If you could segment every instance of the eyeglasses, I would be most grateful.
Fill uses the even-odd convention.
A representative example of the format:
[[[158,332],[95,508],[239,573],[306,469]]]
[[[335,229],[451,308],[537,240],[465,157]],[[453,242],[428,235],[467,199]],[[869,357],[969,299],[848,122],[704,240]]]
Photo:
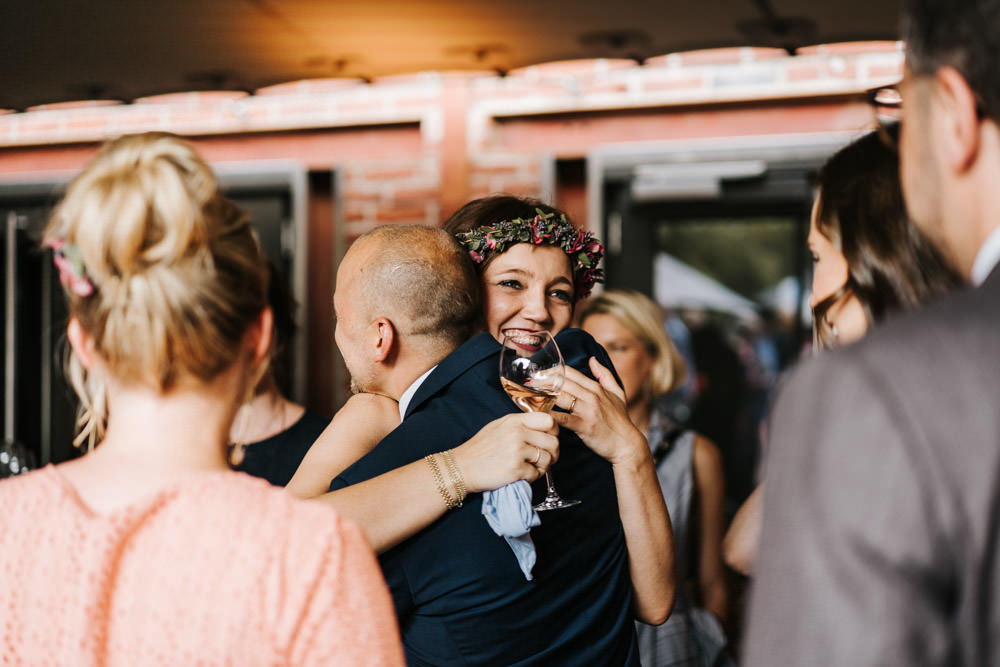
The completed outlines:
[[[874,113],[879,135],[885,145],[894,149],[898,148],[898,138],[899,126],[902,121],[903,113],[903,98],[897,86],[885,86],[867,91],[867,101],[871,106]]]
[[[874,113],[879,135],[885,145],[895,150],[898,149],[899,128],[903,119],[903,98],[898,85],[881,87],[868,90],[866,94],[867,100]],[[972,90],[975,103],[975,111],[977,119],[981,121],[986,117],[987,105],[981,96]]]

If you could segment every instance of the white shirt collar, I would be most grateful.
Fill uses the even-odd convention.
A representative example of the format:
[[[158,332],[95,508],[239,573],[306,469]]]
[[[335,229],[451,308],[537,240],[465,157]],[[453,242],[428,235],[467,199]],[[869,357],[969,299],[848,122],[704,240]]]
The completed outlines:
[[[406,411],[414,395],[424,381],[438,365],[434,365],[415,380],[403,393],[398,401],[399,412],[401,420],[405,417]]]
[[[970,278],[973,285],[978,286],[982,284],[986,279],[1000,260],[1000,225],[992,231],[978,251],[971,270]]]

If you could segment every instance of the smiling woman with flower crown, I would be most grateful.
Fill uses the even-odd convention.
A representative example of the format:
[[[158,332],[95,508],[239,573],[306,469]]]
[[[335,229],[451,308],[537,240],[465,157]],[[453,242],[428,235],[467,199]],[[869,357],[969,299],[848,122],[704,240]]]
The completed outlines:
[[[603,273],[598,266],[605,249],[591,233],[574,228],[562,211],[538,201],[505,194],[475,199],[454,213],[443,225],[463,243],[478,266],[484,289],[484,305],[487,331],[499,340],[507,330],[546,330],[555,335],[571,324],[576,304],[590,294],[595,283],[603,280]],[[673,602],[675,585],[672,532],[647,440],[628,418],[624,392],[610,371],[591,358],[589,364],[593,378],[567,366],[565,383],[556,404],[564,411],[552,413],[560,425],[575,431],[588,447],[612,465],[619,509],[627,544],[636,618],[655,625],[664,621]]]

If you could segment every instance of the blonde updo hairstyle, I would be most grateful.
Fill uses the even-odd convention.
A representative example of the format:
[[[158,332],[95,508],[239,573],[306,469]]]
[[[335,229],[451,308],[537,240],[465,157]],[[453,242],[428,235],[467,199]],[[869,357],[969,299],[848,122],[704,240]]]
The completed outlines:
[[[182,380],[210,381],[232,365],[240,353],[242,337],[267,305],[267,265],[245,213],[221,195],[212,171],[190,144],[166,133],[127,135],[108,143],[73,182],[54,211],[44,233],[46,243],[58,240],[76,247],[94,291],[87,297],[66,289],[69,312],[93,340],[96,352],[111,375],[126,382],[146,383],[166,392]],[[107,407],[103,388],[70,349],[66,368],[69,380],[80,399],[77,446],[87,441],[91,447],[102,440],[107,417]]]
[[[653,362],[645,387],[652,399],[677,389],[684,382],[686,375],[686,364],[674,344],[665,331],[662,311],[656,303],[643,294],[633,290],[611,289],[591,297],[582,303],[577,312],[577,326],[581,326],[589,316],[603,314],[614,318],[634,335],[642,343]]]

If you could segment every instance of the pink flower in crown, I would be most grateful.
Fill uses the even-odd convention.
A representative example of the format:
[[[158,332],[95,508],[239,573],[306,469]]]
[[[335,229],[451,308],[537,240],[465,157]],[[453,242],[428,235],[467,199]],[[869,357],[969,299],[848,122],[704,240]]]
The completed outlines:
[[[592,241],[592,242],[586,245],[585,251],[590,255],[594,255],[603,253],[604,249],[600,242],[596,241]]]
[[[474,263],[478,264],[483,262],[484,258],[483,254],[473,250],[469,250],[469,254],[471,258]]]
[[[497,246],[496,240],[491,236],[487,235],[484,239],[484,243],[489,250],[495,250]]]
[[[584,248],[584,242],[587,236],[587,232],[581,229],[577,231],[571,240],[567,245],[565,249],[568,254],[576,253],[577,252]]]
[[[532,243],[537,245],[550,237],[550,234],[543,232],[543,226],[546,221],[541,215],[536,215],[532,221],[531,220],[530,228],[532,236]]]

